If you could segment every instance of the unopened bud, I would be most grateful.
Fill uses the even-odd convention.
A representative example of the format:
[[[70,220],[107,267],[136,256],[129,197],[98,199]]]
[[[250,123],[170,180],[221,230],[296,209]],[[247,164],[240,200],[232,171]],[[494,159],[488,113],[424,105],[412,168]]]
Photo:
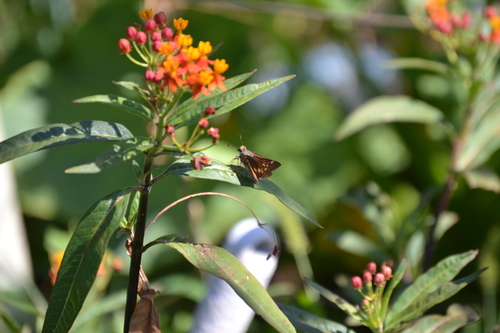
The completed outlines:
[[[133,26],[129,26],[126,31],[126,35],[128,39],[133,40],[135,39],[137,33],[137,29]]]
[[[155,20],[153,19],[147,19],[144,25],[144,31],[150,33],[155,31],[157,26]]]
[[[151,69],[147,69],[149,70],[146,70],[144,76],[144,80],[147,82],[153,82],[156,74]]]
[[[167,15],[163,12],[158,12],[158,13],[154,15],[154,19],[157,24],[160,28],[165,26],[167,21]]]
[[[208,127],[209,126],[209,122],[208,119],[204,118],[201,118],[198,123],[199,127],[202,129],[204,129]]]
[[[210,106],[205,109],[205,115],[208,116],[214,115],[216,113],[216,109],[212,106]]]
[[[146,43],[147,39],[147,34],[142,31],[138,31],[140,32],[137,32],[135,40],[137,44],[141,45],[145,43]]]
[[[363,281],[364,283],[368,283],[372,281],[373,278],[371,273],[367,271],[366,270],[363,274]]]
[[[131,52],[132,48],[129,40],[124,38],[121,38],[118,42],[118,47],[121,53],[121,54],[125,54]]]
[[[373,281],[374,285],[379,286],[384,284],[385,280],[385,278],[383,274],[381,273],[377,273],[374,278]]]
[[[383,266],[381,270],[381,271],[387,281],[388,280],[392,277],[392,269],[388,266]]]
[[[351,278],[351,284],[353,288],[353,289],[357,290],[362,289],[362,281],[360,277],[359,276],[355,276]]]
[[[160,32],[156,32],[156,31],[152,33],[151,36],[151,40],[154,41],[161,41],[161,34]]]
[[[366,270],[372,274],[375,274],[377,270],[377,266],[376,263],[372,262],[371,262],[367,264],[367,268]]]
[[[175,135],[175,127],[172,125],[167,125],[166,130],[167,134],[172,137],[176,136]]]
[[[167,41],[171,40],[173,36],[173,32],[171,28],[165,28],[161,31],[162,39]]]

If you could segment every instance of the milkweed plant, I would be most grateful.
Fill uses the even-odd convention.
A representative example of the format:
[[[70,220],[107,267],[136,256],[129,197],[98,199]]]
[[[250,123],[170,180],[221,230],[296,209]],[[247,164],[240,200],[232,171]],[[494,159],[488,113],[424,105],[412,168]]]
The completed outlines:
[[[200,41],[196,44],[193,37],[186,33],[190,21],[177,17],[169,27],[166,13],[146,9],[140,12],[142,23],[129,26],[118,43],[118,51],[143,71],[143,82],[114,82],[119,86],[134,91],[142,102],[112,95],[98,95],[77,99],[75,103],[104,103],[128,112],[146,122],[153,129],[149,136],[134,135],[122,124],[95,120],[86,120],[71,124],[53,124],[21,133],[0,143],[0,161],[5,162],[30,153],[69,144],[100,141],[113,142],[112,146],[96,158],[94,162],[69,168],[66,172],[75,174],[96,173],[125,161],[130,161],[138,183],[117,190],[98,200],[87,211],[74,231],[62,258],[56,256],[52,261],[51,278],[54,284],[43,324],[42,332],[69,332],[96,278],[110,238],[118,230],[127,236],[125,251],[131,256],[123,332],[160,332],[160,319],[151,299],[159,292],[150,288],[146,273],[141,268],[142,255],[152,246],[161,245],[176,249],[194,266],[227,281],[243,300],[279,332],[295,332],[293,326],[262,286],[235,257],[225,250],[214,245],[193,243],[186,235],[163,235],[144,245],[144,236],[148,227],[158,216],[148,223],[148,204],[153,186],[165,178],[179,176],[215,180],[266,191],[275,196],[287,207],[316,224],[316,220],[303,208],[268,179],[255,180],[245,168],[239,165],[229,165],[205,155],[204,151],[218,142],[222,134],[219,129],[210,125],[211,119],[231,111],[261,94],[291,79],[293,75],[257,84],[239,85],[255,72],[251,72],[230,78],[223,76],[229,66],[225,59],[213,59],[214,48],[209,41]],[[172,163],[161,170],[153,169],[154,160],[164,155],[176,157]],[[177,203],[200,195],[220,195],[244,203],[229,195],[211,192],[192,194],[166,206],[162,213]],[[254,213],[257,224],[265,229],[277,242],[270,255],[279,255],[279,245],[273,229],[259,222]],[[178,138],[175,131],[188,125],[191,133],[185,141]],[[196,141],[204,137],[210,138],[211,142],[207,147],[193,148]]]

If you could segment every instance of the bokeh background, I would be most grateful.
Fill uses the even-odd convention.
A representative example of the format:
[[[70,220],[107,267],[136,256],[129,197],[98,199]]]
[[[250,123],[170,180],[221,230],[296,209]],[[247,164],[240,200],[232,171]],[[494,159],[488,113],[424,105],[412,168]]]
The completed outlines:
[[[143,72],[118,53],[117,41],[124,36],[126,27],[140,21],[137,11],[143,8],[166,11],[169,21],[179,16],[189,20],[188,31],[195,40],[221,44],[214,55],[230,63],[226,78],[257,69],[250,83],[293,74],[297,77],[234,111],[213,120],[212,125],[221,128],[221,143],[206,154],[228,163],[236,156],[241,136],[244,144],[252,150],[283,164],[271,180],[302,205],[325,227],[320,229],[283,208],[275,198],[266,193],[207,180],[169,177],[154,187],[150,208],[151,216],[180,197],[200,191],[217,191],[235,196],[249,204],[262,219],[275,227],[283,241],[283,252],[269,292],[278,300],[342,322],[343,312],[303,288],[301,276],[307,274],[326,287],[350,298],[345,288],[351,275],[360,274],[369,260],[400,260],[404,252],[389,247],[378,253],[347,251],[365,246],[365,239],[379,240],[363,209],[370,198],[387,195],[402,218],[410,215],[427,194],[444,184],[451,148],[442,132],[417,124],[378,125],[338,143],[333,136],[347,114],[374,96],[406,94],[436,106],[452,120],[463,99],[456,82],[430,72],[413,70],[399,71],[384,66],[384,61],[400,57],[417,57],[446,61],[439,45],[413,28],[404,10],[410,1],[378,0],[200,1],[60,0],[0,0],[0,114],[5,138],[35,127],[56,123],[69,123],[89,119],[119,122],[138,135],[147,135],[145,124],[130,115],[104,105],[71,103],[75,99],[89,95],[109,93],[138,98],[111,81],[142,81]],[[43,151],[6,163],[15,172],[16,190],[25,230],[28,270],[35,282],[31,285],[2,284],[0,306],[21,324],[36,327],[37,317],[12,304],[26,301],[25,290],[41,303],[51,293],[50,256],[64,248],[75,226],[91,204],[115,189],[137,184],[129,161],[94,175],[64,174],[66,168],[90,162],[109,146],[105,143],[88,143]],[[451,301],[471,304],[485,317],[483,322],[465,330],[469,332],[488,331],[497,321],[496,298],[500,199],[496,193],[470,188],[461,181],[449,207],[460,218],[438,243],[436,260],[471,249],[482,249],[481,255],[464,273],[489,265],[489,273],[434,311],[443,313]],[[205,292],[201,275],[176,252],[156,246],[144,255],[144,268],[151,282],[163,293],[155,299],[165,332],[186,332],[191,324],[193,308]],[[184,202],[168,212],[148,231],[147,240],[171,233],[189,234],[197,241],[219,244],[233,223],[251,214],[241,205],[221,197],[204,197]],[[108,332],[122,325],[123,307],[119,297],[126,287],[128,267],[124,246],[125,237],[119,235],[110,242],[110,255],[122,270],[111,274],[89,301],[101,315],[74,330],[85,332],[91,327],[98,332]],[[351,229],[367,238],[354,240],[346,247],[334,242],[336,233]],[[248,332],[273,332],[267,323],[257,317]],[[500,156],[496,153],[487,164],[500,172]],[[479,10],[485,1],[462,2],[473,10]],[[1,258],[13,255],[9,247],[2,249]],[[162,170],[171,160],[166,159],[155,168]]]

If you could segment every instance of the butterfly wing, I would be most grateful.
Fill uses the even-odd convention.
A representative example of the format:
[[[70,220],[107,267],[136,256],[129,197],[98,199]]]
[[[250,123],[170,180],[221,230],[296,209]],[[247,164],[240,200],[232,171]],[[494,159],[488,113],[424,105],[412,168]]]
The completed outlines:
[[[279,162],[266,158],[258,154],[251,152],[251,154],[247,153],[247,151],[240,155],[240,159],[247,169],[251,172],[253,177],[256,182],[260,179],[264,178],[268,178],[272,176],[272,172],[282,165]]]

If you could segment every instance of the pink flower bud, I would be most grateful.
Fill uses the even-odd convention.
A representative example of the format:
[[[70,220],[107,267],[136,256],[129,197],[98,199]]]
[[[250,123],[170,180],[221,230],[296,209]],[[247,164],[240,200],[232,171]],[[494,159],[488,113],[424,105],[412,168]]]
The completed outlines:
[[[146,70],[144,75],[144,79],[146,82],[150,82],[154,81],[155,77],[156,74],[151,69],[147,69],[149,70]]]
[[[137,29],[135,27],[131,26],[129,26],[126,31],[126,35],[128,39],[133,40],[135,39],[137,33]]]
[[[208,127],[209,126],[209,122],[208,119],[204,118],[201,118],[198,123],[199,127],[202,129],[204,129]]]
[[[153,32],[151,35],[151,40],[154,41],[161,41],[161,34],[158,32]]]
[[[491,18],[497,16],[497,12],[495,7],[493,6],[486,6],[485,9],[485,17],[487,18]]]
[[[163,27],[166,25],[167,19],[167,15],[163,12],[158,12],[158,13],[154,15],[154,19],[157,24],[159,27]]]
[[[462,17],[456,14],[451,14],[451,22],[453,27],[460,28],[462,27]]]
[[[465,11],[462,15],[462,28],[466,29],[470,26],[472,19],[472,15],[470,11]]]
[[[153,42],[152,49],[153,51],[158,53],[161,51],[159,51],[163,43],[162,41],[157,40]]]
[[[160,72],[157,72],[155,76],[154,81],[156,83],[161,83],[161,81],[162,81],[164,77],[164,73]]]
[[[205,109],[205,115],[208,116],[214,115],[216,113],[216,109],[212,106],[210,106]]]
[[[449,22],[443,21],[439,21],[435,23],[435,28],[440,32],[446,35],[451,35],[453,31],[453,27],[451,23]]]
[[[359,276],[355,276],[351,278],[351,284],[353,288],[353,289],[357,290],[362,289],[362,281],[360,277]]]
[[[140,32],[137,32],[135,40],[137,44],[141,45],[145,43],[146,43],[147,39],[147,34],[142,31],[138,31]]]
[[[172,125],[167,125],[166,130],[167,134],[172,137],[175,136],[175,127]]]
[[[161,33],[162,37],[162,39],[167,41],[172,39],[173,35],[173,32],[171,28],[164,28]]]
[[[207,156],[204,155],[200,157],[194,157],[193,161],[192,163],[194,168],[199,171],[200,170],[201,170],[203,166],[208,165],[210,162],[210,158]]]
[[[118,47],[121,53],[121,54],[125,54],[131,52],[132,48],[129,40],[124,38],[121,38],[118,42]]]
[[[367,269],[366,269],[369,273],[374,274],[376,273],[377,267],[375,263],[373,262],[371,262],[367,264]]]
[[[377,273],[374,278],[373,281],[374,285],[379,286],[379,285],[383,285],[385,281],[385,278],[383,274],[381,273]]]
[[[372,281],[372,277],[373,278],[371,273],[367,271],[366,270],[363,274],[362,278],[364,283],[368,283]]]
[[[144,25],[144,31],[150,33],[155,31],[157,26],[155,20],[153,19],[147,19]]]
[[[388,266],[383,266],[381,270],[381,271],[387,281],[388,280],[392,277],[392,269]]]
[[[208,129],[207,132],[208,135],[213,138],[213,144],[216,144],[219,138],[220,138],[219,129],[217,128],[212,127]]]

